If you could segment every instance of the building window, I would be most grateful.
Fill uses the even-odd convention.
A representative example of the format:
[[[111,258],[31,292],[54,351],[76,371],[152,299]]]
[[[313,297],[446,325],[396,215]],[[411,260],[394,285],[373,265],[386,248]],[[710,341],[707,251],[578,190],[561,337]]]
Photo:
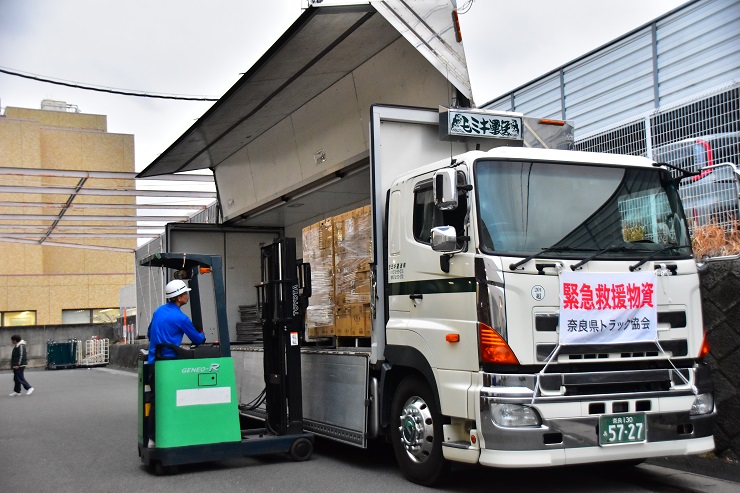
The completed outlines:
[[[91,315],[90,310],[78,309],[80,310],[62,310],[62,324],[82,324],[91,323]]]
[[[3,327],[26,326],[32,326],[36,325],[36,311],[9,311],[7,312],[0,312],[1,316],[1,324]]]
[[[119,308],[102,308],[100,309],[78,309],[62,310],[62,324],[100,324],[113,323],[117,322],[119,314]]]
[[[101,309],[92,309],[92,323],[97,324],[116,323],[119,317],[119,308],[105,308]]]

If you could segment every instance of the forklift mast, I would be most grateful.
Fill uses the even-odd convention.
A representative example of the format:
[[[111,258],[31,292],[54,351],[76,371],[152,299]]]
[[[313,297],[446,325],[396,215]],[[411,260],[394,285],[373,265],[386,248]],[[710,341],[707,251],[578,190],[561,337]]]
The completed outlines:
[[[300,347],[302,336],[306,309],[311,292],[310,271],[309,264],[297,263],[296,256],[296,240],[292,238],[278,238],[271,244],[261,247],[261,283],[256,286],[263,328],[264,360],[264,373],[266,393],[267,428],[279,435],[302,433],[303,428]]]

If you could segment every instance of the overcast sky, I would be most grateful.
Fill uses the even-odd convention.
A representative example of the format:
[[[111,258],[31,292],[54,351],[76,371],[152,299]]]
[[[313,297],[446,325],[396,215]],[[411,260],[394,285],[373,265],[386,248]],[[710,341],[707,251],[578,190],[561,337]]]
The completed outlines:
[[[225,93],[301,14],[305,0],[58,0],[0,0],[0,68],[88,85],[147,92],[218,97]],[[628,32],[685,3],[680,0],[475,0],[468,13],[461,16],[462,30],[475,101],[481,105]],[[62,100],[75,105],[84,113],[108,115],[108,132],[135,134],[137,172],[143,169],[198,119],[213,103],[168,101],[104,94],[32,81],[0,73],[0,106],[39,108],[42,99]],[[458,0],[459,7],[468,0]]]

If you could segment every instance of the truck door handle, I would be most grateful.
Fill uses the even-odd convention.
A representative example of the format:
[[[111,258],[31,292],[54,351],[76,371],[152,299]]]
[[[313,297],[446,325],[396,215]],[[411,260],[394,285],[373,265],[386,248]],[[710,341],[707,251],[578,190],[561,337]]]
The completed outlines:
[[[423,299],[423,295],[421,294],[413,294],[409,295],[409,298],[413,300],[422,299]]]

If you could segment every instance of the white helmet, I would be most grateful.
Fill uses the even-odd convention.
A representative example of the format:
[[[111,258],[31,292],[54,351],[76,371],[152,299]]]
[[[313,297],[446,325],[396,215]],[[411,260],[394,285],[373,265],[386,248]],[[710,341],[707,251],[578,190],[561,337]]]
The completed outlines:
[[[166,299],[174,298],[186,292],[191,291],[191,288],[187,287],[184,281],[180,280],[173,280],[166,285],[165,290],[165,295]]]

